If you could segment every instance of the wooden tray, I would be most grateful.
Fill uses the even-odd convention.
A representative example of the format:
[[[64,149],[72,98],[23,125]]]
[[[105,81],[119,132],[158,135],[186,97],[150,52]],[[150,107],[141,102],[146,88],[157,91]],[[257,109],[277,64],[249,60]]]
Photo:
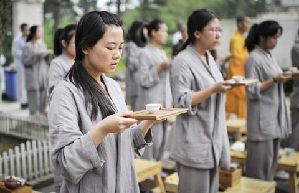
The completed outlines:
[[[226,80],[224,83],[225,85],[236,86],[246,86],[259,82],[257,79],[245,79],[238,82],[234,81],[236,80],[231,79],[230,80]]]
[[[154,113],[150,113],[146,110],[137,111],[133,113],[133,114],[128,117],[133,118],[137,120],[155,120],[160,121],[158,120],[163,120],[170,116],[174,116],[185,113],[189,110],[186,108],[163,108],[158,111]]]
[[[289,75],[295,76],[295,77],[299,76],[299,70],[297,71],[288,71],[284,72],[284,74]]]
[[[1,181],[0,184],[0,193],[32,193],[32,186],[27,184],[26,184],[23,186],[17,188],[13,190],[6,188],[3,181]]]

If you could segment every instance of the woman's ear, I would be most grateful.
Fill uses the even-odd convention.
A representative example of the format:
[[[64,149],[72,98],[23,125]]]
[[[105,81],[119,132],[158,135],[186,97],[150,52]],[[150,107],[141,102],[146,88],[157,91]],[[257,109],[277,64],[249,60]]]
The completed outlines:
[[[66,48],[67,46],[65,40],[61,40],[61,44],[63,48]]]
[[[89,48],[82,48],[82,52],[86,55],[88,55],[89,51]]]
[[[194,35],[196,39],[200,39],[201,35],[201,32],[197,31],[196,32],[195,30]]]

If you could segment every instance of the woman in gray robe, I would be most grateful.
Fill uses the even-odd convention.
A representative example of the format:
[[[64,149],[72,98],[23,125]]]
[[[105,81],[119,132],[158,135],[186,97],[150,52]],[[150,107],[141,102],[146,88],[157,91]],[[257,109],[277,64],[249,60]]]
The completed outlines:
[[[59,56],[52,60],[50,65],[49,74],[49,92],[51,95],[51,93],[56,85],[62,80],[63,80],[73,64],[74,64],[75,54],[75,33],[77,25],[73,24],[69,24],[62,29],[58,29],[55,33],[54,38],[54,54]],[[55,192],[59,192],[61,185],[63,176],[59,174],[59,169],[58,171],[54,170],[54,174]]]
[[[62,80],[54,89],[50,98],[50,107],[49,118],[51,149],[51,156],[55,170],[60,172],[63,177],[60,193],[139,193],[134,164],[133,160],[135,153],[141,155],[143,147],[151,141],[151,133],[149,130],[153,123],[152,121],[144,121],[137,125],[133,125],[138,121],[127,117],[131,115],[127,110],[126,105],[119,85],[113,80],[105,76],[104,73],[110,73],[114,72],[120,59],[123,46],[123,30],[121,26],[122,23],[118,16],[104,11],[93,11],[83,16],[79,22],[76,34],[76,57],[75,62],[65,80]]]
[[[57,57],[51,61],[49,72],[49,88],[50,94],[53,89],[55,85],[56,85],[63,79],[64,79],[67,73],[71,67],[74,63],[75,55],[75,38],[76,24],[69,24],[62,29],[58,29],[55,33],[54,38],[54,54],[59,57]]]
[[[136,77],[140,86],[139,88],[137,100],[136,105],[136,110],[142,110],[145,108],[145,104],[153,103],[157,103],[161,104],[165,108],[172,107],[172,99],[170,85],[170,72],[169,70],[171,66],[170,60],[167,57],[165,51],[160,48],[166,42],[168,34],[167,30],[167,25],[160,20],[154,19],[156,20],[151,21],[147,26],[149,38],[149,42],[141,51],[139,55],[139,61],[138,70],[136,74]],[[149,148],[147,148],[144,154],[144,158],[156,160],[161,160],[164,151],[164,147],[166,143],[166,138],[167,122],[163,121],[154,125],[153,134],[153,145]]]
[[[47,61],[49,55],[53,54],[53,50],[47,50],[46,46],[41,39],[41,34],[42,34],[40,26],[31,26],[30,33],[27,38],[27,42],[23,48],[22,57],[22,62],[25,68],[25,77],[28,102],[30,115],[45,115],[47,97],[48,79],[48,75],[49,65]]]
[[[218,192],[218,178],[219,167],[229,168],[230,164],[229,144],[225,120],[224,97],[224,92],[228,91],[231,87],[224,84],[223,78],[215,61],[209,51],[216,48],[219,43],[221,36],[221,27],[218,19],[213,13],[206,9],[201,9],[193,12],[189,17],[187,25],[188,27],[188,39],[183,50],[174,58],[171,74],[171,83],[173,94],[174,107],[189,108],[188,113],[178,117],[173,128],[173,135],[170,153],[170,157],[177,162],[179,178],[178,193],[214,193]]]
[[[142,48],[145,46],[147,40],[144,34],[145,23],[141,21],[135,21],[131,26],[128,32],[127,37],[127,41],[128,41],[125,46],[126,68],[126,103],[131,106],[131,108],[134,112],[136,109],[136,103],[138,95],[138,88],[139,86],[138,81],[136,78],[137,71],[139,63],[138,57]]]
[[[247,95],[247,151],[246,168],[245,170],[246,176],[269,181],[273,180],[277,164],[278,156],[280,145],[280,139],[287,137],[290,133],[290,122],[286,104],[285,96],[283,88],[283,83],[291,77],[284,74],[269,50],[273,49],[276,46],[278,38],[281,36],[283,29],[276,21],[269,20],[261,23],[253,25],[245,42],[246,46],[251,53],[246,64],[246,78],[257,79],[261,82],[246,87]]]
[[[296,77],[294,80],[293,89],[290,100],[291,102],[291,110],[292,130],[292,134],[289,136],[288,141],[288,146],[295,149],[297,151],[299,151],[299,77]],[[297,67],[298,70],[299,68],[299,31],[298,29],[298,33],[291,51],[291,55],[292,63],[293,67]]]

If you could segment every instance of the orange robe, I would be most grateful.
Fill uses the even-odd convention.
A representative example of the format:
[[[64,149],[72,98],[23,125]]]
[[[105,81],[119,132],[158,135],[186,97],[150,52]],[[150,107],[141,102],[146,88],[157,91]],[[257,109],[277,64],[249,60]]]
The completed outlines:
[[[239,32],[237,30],[231,38],[230,43],[230,48],[231,58],[229,62],[229,66],[227,74],[227,78],[229,79],[236,75],[240,75],[245,77],[245,64],[249,54],[245,46],[245,39],[243,35]],[[245,87],[236,87],[238,88],[234,88],[226,94],[226,111],[228,115],[231,113],[235,113],[238,117],[239,118],[246,118],[246,98]]]

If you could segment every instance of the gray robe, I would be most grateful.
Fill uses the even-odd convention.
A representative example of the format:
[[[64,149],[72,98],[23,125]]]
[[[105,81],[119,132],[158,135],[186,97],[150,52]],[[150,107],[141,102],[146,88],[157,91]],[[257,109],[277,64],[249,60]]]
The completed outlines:
[[[292,128],[292,133],[289,137],[288,142],[288,146],[294,148],[295,148],[296,151],[299,151],[299,104],[299,77],[298,77],[294,79],[293,90],[291,94],[291,108]],[[292,63],[293,67],[297,67],[299,70],[299,34],[296,38],[296,39],[291,51],[291,55]]]
[[[252,141],[260,141],[273,139],[278,138],[285,138],[290,134],[291,130],[290,123],[290,119],[288,111],[286,104],[285,96],[283,88],[283,83],[276,83],[268,89],[264,91],[260,91],[260,87],[261,83],[257,83],[246,87],[247,95],[247,140]],[[273,57],[258,47],[252,51],[248,60],[246,64],[246,78],[258,79],[261,82],[276,76],[282,73],[282,71]]]
[[[162,62],[166,61],[168,59],[165,53],[162,53],[156,50],[158,49],[154,47],[150,44],[147,44],[141,51],[139,55],[139,62],[138,71],[136,75],[136,79],[137,79],[140,85],[137,102],[137,110],[141,110],[145,108],[144,104],[153,103],[158,103],[167,108],[172,106],[172,98],[170,84],[170,69],[164,70],[158,73],[156,72],[155,67]]]
[[[48,56],[47,51],[46,45],[41,41],[37,41],[36,43],[28,42],[25,45],[23,49],[22,58],[22,63],[24,64],[25,70],[26,89],[29,90],[33,90],[46,89],[48,85],[48,72],[49,66],[46,60]],[[40,56],[37,54],[41,52],[45,53]]]
[[[245,173],[246,171],[246,176],[259,179],[272,181],[277,167],[278,154],[280,145],[280,139],[288,136],[291,132],[289,115],[286,103],[283,87],[283,83],[275,83],[266,90],[262,91],[260,89],[261,83],[282,73],[282,71],[271,54],[266,52],[257,46],[251,53],[246,64],[246,78],[258,79],[260,82],[246,87],[247,95],[247,155]]]
[[[158,73],[155,69],[156,66],[162,62],[167,60],[166,52],[160,52],[154,47],[150,44],[147,44],[141,51],[139,55],[139,61],[138,70],[136,74],[136,78],[139,84],[138,95],[136,103],[136,110],[141,110],[145,109],[145,104],[152,103],[158,103],[167,108],[172,107],[172,98],[170,84],[170,69],[164,70]],[[154,124],[153,129],[153,145],[145,150],[144,158],[149,159],[160,160],[163,154],[166,141],[166,129],[167,125],[165,121],[164,123],[158,123]]]
[[[30,114],[32,115],[39,114],[39,113],[44,114],[46,109],[47,101],[48,76],[49,65],[46,60],[48,59],[48,52],[45,44],[41,40],[34,42],[27,42],[23,49],[22,58],[22,62],[25,68],[25,84],[27,92],[28,101]]]
[[[100,111],[96,121],[91,121],[90,116],[91,107],[85,108],[85,100],[81,89],[76,88],[70,81],[62,80],[53,90],[50,103],[49,119],[51,148],[52,159],[55,169],[60,171],[64,178],[60,192],[63,193],[119,193],[139,193],[134,164],[134,153],[141,154],[144,146],[148,144],[151,140],[151,132],[149,131],[144,139],[139,126],[135,126],[119,134],[108,134],[98,147],[94,146],[89,132],[102,118]],[[113,80],[104,76],[103,78],[107,87],[109,93],[118,111],[123,112],[127,110],[119,85]]]
[[[171,82],[173,94],[174,106],[177,107],[189,109],[188,113],[178,116],[174,126],[173,127],[173,135],[171,149],[171,157],[179,163],[185,166],[202,169],[210,169],[217,168],[219,165],[228,168],[230,165],[229,144],[225,120],[224,95],[220,93],[214,94],[197,105],[191,105],[192,97],[192,92],[193,92],[208,88],[218,82],[222,82],[223,78],[213,58],[210,54],[208,55],[209,61],[209,65],[205,64],[201,59],[197,52],[189,45],[185,50],[181,51],[174,59],[171,74]]]
[[[63,53],[56,58],[52,60],[50,65],[49,72],[49,88],[52,90],[56,84],[57,85],[63,78],[64,80],[65,76],[68,72],[74,63],[74,60],[71,60],[67,55]]]
[[[139,87],[138,82],[136,79],[136,73],[138,69],[139,62],[138,57],[142,48],[138,47],[134,42],[131,41],[127,43],[125,47],[126,59],[126,81],[125,79],[126,85],[126,103],[132,107],[132,110],[136,110],[136,102],[138,95],[138,89]]]

